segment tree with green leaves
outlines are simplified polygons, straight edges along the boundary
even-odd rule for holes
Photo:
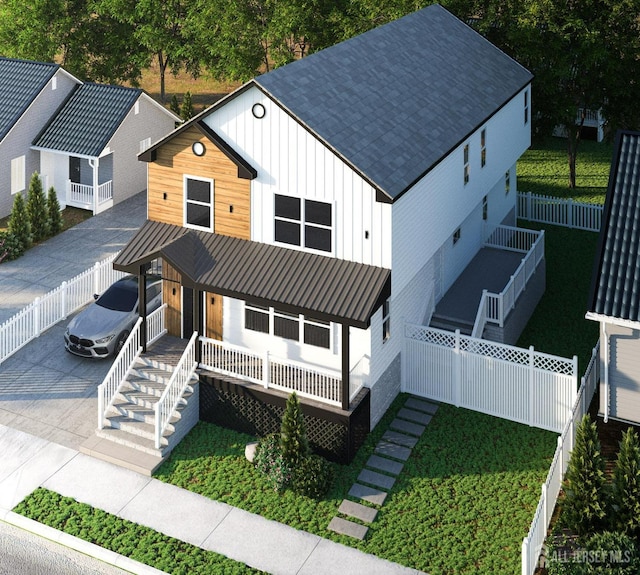
[[[612,501],[613,511],[612,518],[613,528],[633,536],[640,536],[640,446],[637,433],[631,428],[624,432],[620,446],[614,470],[612,486]]]
[[[23,195],[18,192],[15,196],[8,224],[9,231],[15,238],[19,245],[22,252],[26,251],[31,245],[31,233],[30,224]]]
[[[585,414],[576,431],[574,448],[571,455],[563,486],[564,490],[564,498],[561,503],[563,522],[571,529],[581,536],[594,532],[603,527],[607,516],[608,497],[605,473],[605,462],[601,452],[601,447],[595,422],[592,422],[589,415]]]
[[[294,466],[299,464],[310,455],[310,450],[306,434],[303,416],[297,396],[295,391],[288,396],[281,424],[280,443],[283,458],[289,465]]]
[[[51,235],[57,234],[62,230],[63,222],[60,207],[55,189],[52,185],[48,190],[47,199],[47,208],[49,228]]]
[[[32,239],[35,242],[40,241],[48,236],[49,232],[49,228],[47,206],[41,180],[38,173],[34,172],[31,177],[27,195],[27,199],[26,208],[31,229]]]

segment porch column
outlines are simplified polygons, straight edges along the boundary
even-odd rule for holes
[[[93,177],[93,214],[96,215],[97,214],[98,200],[99,173],[99,158],[90,158],[88,161],[90,166],[92,167]]]
[[[193,323],[194,331],[197,331],[200,336],[203,332],[202,327],[203,323],[202,308],[203,291],[193,288]],[[201,360],[201,346],[198,342],[195,347],[195,359],[197,364],[199,364]],[[189,338],[190,338],[192,334],[184,334]]]
[[[147,350],[147,308],[146,285],[145,265],[140,265],[138,273],[138,298],[139,302],[138,311],[142,321],[140,335],[140,345],[144,354]]]
[[[342,349],[341,359],[342,367],[342,410],[349,410],[350,400],[349,360],[350,354],[350,332],[348,324],[342,323],[342,341],[341,345]]]

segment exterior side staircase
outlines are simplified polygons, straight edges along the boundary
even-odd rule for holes
[[[160,449],[155,448],[155,405],[161,397],[174,370],[174,366],[152,358],[141,356],[134,363],[106,415],[103,429],[97,429],[95,435],[81,446],[80,451],[90,455],[134,470],[149,476],[167,458],[171,451],[199,420],[199,388],[197,376],[193,376],[160,441]]]
[[[473,328],[473,323],[461,318],[455,318],[435,313],[431,316],[430,327],[444,330],[453,331],[459,329],[461,334],[466,335],[471,335]]]

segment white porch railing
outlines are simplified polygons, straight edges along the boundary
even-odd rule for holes
[[[491,322],[503,327],[506,316],[515,306],[516,302],[544,257],[544,231],[535,231],[505,226],[498,226],[485,242],[485,246],[524,253],[526,254],[507,284],[499,295],[484,291],[482,296],[472,332],[472,337],[481,337],[487,322]]]
[[[112,263],[117,253],[97,263],[92,267],[68,281],[63,282],[59,287],[36,299],[30,304],[0,325],[0,364],[43,332],[93,300],[93,295],[102,292],[115,281],[126,274],[113,269]]]
[[[596,232],[600,230],[602,220],[603,206],[599,204],[577,202],[570,198],[561,198],[529,193],[518,193],[517,210],[517,217],[525,220]]]
[[[94,186],[73,182],[67,179],[67,199],[66,203],[71,206],[93,210],[96,208],[96,212],[101,211],[99,207],[106,203],[112,201],[113,197],[113,182],[110,180],[97,186],[97,204],[94,206]]]
[[[142,322],[142,318],[138,318],[127,339],[102,383],[98,387],[98,429],[103,429],[105,422],[107,412],[113,403],[115,397],[130,371],[132,366],[140,355],[142,351],[142,347],[140,343],[140,333]]]
[[[369,383],[370,367],[370,358],[367,354],[363,356],[351,371],[349,377],[350,394],[349,398],[352,402],[362,387],[364,387]]]
[[[570,417],[566,423],[561,435],[558,439],[557,446],[545,483],[542,484],[540,500],[535,512],[528,534],[523,540],[522,547],[521,571],[522,575],[533,575],[538,565],[539,558],[543,548],[551,518],[553,514],[561,488],[564,475],[567,469],[571,452],[574,446],[576,429],[585,414],[588,410],[600,378],[599,341],[592,351],[591,359],[583,377]]]
[[[165,313],[168,306],[166,303],[147,316],[147,345],[150,345],[167,333],[165,318]]]
[[[161,444],[162,436],[170,422],[171,417],[181,401],[186,388],[197,367],[197,363],[195,357],[195,348],[197,344],[198,337],[198,333],[194,331],[160,399],[154,406],[155,416],[155,448],[160,450]]]
[[[303,363],[275,357],[267,353],[261,354],[242,347],[233,345],[217,340],[201,337],[201,359],[199,367],[217,373],[264,386],[266,388],[270,387],[289,392],[295,391],[298,395],[340,406],[341,402],[342,379],[339,373],[315,367],[311,367]]]

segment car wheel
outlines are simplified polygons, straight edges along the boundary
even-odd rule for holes
[[[114,350],[114,355],[116,355],[117,356],[120,352],[126,341],[129,335],[129,331],[125,330],[126,331],[121,332],[117,339],[116,344]]]

